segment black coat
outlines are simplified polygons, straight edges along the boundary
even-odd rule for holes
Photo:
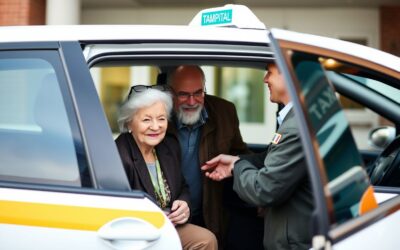
[[[171,194],[171,203],[175,200],[182,200],[187,202],[190,207],[189,198],[189,191],[187,185],[181,172],[180,153],[180,149],[179,142],[172,136],[165,135],[167,136],[155,147],[160,166],[169,186]],[[133,137],[130,133],[121,133],[116,140],[116,144],[120,154],[131,188],[135,190],[141,190],[147,193],[156,201],[156,197],[150,175],[143,157]],[[172,204],[168,204],[170,207]]]

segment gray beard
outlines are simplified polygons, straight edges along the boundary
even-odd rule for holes
[[[199,104],[195,112],[186,112],[183,110],[184,106],[185,105],[183,105],[179,107],[177,114],[177,118],[182,124],[191,125],[195,124],[196,123],[200,120],[201,113],[203,106]]]

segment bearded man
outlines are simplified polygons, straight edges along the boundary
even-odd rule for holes
[[[239,206],[240,214],[245,214],[249,208],[251,217],[256,217],[256,207],[248,208],[236,195],[232,190],[231,186],[223,183],[210,181],[201,171],[201,166],[210,159],[220,154],[243,154],[249,152],[246,145],[243,141],[239,128],[239,122],[234,104],[218,97],[205,94],[205,74],[198,65],[181,65],[169,73],[167,81],[172,90],[174,103],[174,114],[168,127],[169,133],[175,134],[180,142],[181,150],[182,172],[189,187],[190,195],[191,223],[208,228],[217,236],[220,249],[225,248],[234,249],[224,244],[224,239],[234,244],[234,240],[249,242],[244,238],[239,239],[238,235],[245,235],[248,231],[252,238],[258,234],[262,240],[262,232],[252,232],[251,228],[247,228],[244,233],[227,233],[228,217],[233,215],[224,209],[223,202],[224,198],[233,195],[237,197],[233,203]],[[223,190],[224,186],[231,190]]]

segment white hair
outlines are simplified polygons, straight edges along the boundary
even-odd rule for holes
[[[118,118],[118,125],[121,133],[129,130],[127,126],[128,123],[131,122],[135,114],[142,108],[149,107],[155,103],[160,101],[164,104],[168,120],[170,117],[170,115],[173,105],[171,93],[162,91],[155,89],[147,89],[147,90],[137,93],[133,91],[126,101],[121,106]]]

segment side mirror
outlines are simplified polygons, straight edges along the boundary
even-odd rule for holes
[[[372,129],[369,133],[369,144],[375,147],[380,149],[384,149],[387,146],[395,139],[396,135],[396,131],[394,127],[386,126],[382,126],[384,127],[379,127]]]

